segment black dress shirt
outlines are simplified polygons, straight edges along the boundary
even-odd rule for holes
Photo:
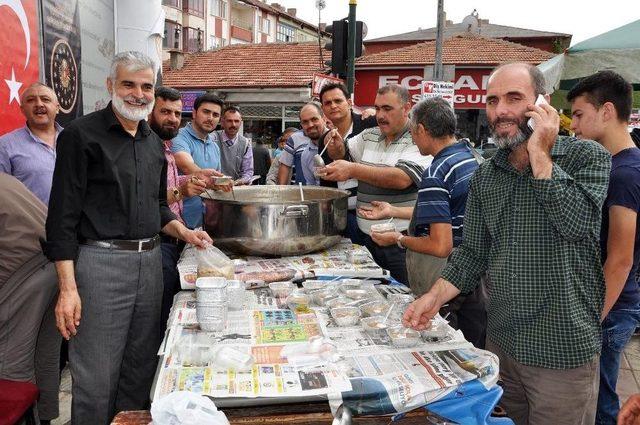
[[[177,218],[169,209],[166,198],[167,165],[161,140],[149,127],[146,121],[139,122],[135,137],[126,132],[116,117],[110,103],[106,108],[77,119],[62,131],[57,141],[57,157],[55,166],[46,227],[47,241],[44,246],[47,257],[52,261],[76,259],[79,241],[86,239],[100,240],[119,239],[139,239],[153,237],[170,221]]]

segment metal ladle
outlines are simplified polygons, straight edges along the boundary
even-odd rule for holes
[[[313,160],[314,165],[318,168],[324,168],[326,165],[322,157],[328,146],[328,144],[326,144],[320,154],[318,154],[314,155]]]

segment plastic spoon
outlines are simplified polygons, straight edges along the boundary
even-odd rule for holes
[[[383,319],[382,322],[382,324],[386,324],[387,321],[393,309],[395,308],[396,304],[397,303],[393,302],[390,307]]]

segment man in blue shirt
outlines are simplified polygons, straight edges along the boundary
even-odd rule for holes
[[[206,170],[215,170],[214,176],[221,176],[220,147],[211,139],[211,134],[215,129],[220,119],[223,103],[221,99],[211,93],[205,93],[194,100],[193,113],[193,121],[179,131],[178,135],[173,140],[172,150],[176,163],[182,174],[194,174]],[[187,226],[192,229],[202,225],[204,209],[200,196],[195,196],[185,199],[183,204],[184,208],[183,218]],[[206,182],[208,187],[213,188],[212,182]]]
[[[34,83],[23,91],[21,99],[21,110],[27,120],[25,126],[15,130],[0,137],[0,171],[14,176],[20,181],[46,205],[48,204],[56,158],[56,139],[63,129],[54,121],[59,111],[59,103],[53,90],[42,83]]]
[[[381,246],[397,245],[406,249],[406,260],[409,283],[413,293],[419,296],[428,291],[440,275],[452,250],[462,242],[463,222],[466,203],[471,177],[482,160],[479,154],[475,153],[465,140],[458,141],[455,137],[457,121],[454,111],[443,98],[435,98],[418,103],[413,109],[411,115],[411,132],[413,140],[422,155],[433,155],[433,161],[423,174],[415,207],[397,207],[385,202],[372,202],[372,209],[361,208],[358,214],[369,219],[402,218],[411,220],[407,235],[399,232],[371,233],[372,241]],[[479,347],[484,347],[486,314],[480,288],[471,293],[460,295],[453,299],[445,309],[452,314],[450,320],[453,326],[462,330],[467,340]]]
[[[619,75],[611,71],[601,71],[584,79],[568,92],[567,98],[572,104],[572,128],[578,138],[596,140],[612,154],[612,166],[607,197],[604,203],[600,239],[606,289],[602,318],[602,350],[600,360],[600,385],[596,418],[596,425],[615,424],[619,409],[619,400],[616,389],[621,353],[638,325],[640,318],[640,294],[635,277],[640,261],[640,235],[638,222],[640,207],[640,150],[635,145],[627,129],[632,105],[632,86]]]

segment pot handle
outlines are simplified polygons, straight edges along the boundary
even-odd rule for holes
[[[281,216],[289,217],[293,218],[304,217],[308,216],[309,209],[307,205],[291,205],[285,207],[281,213]]]

